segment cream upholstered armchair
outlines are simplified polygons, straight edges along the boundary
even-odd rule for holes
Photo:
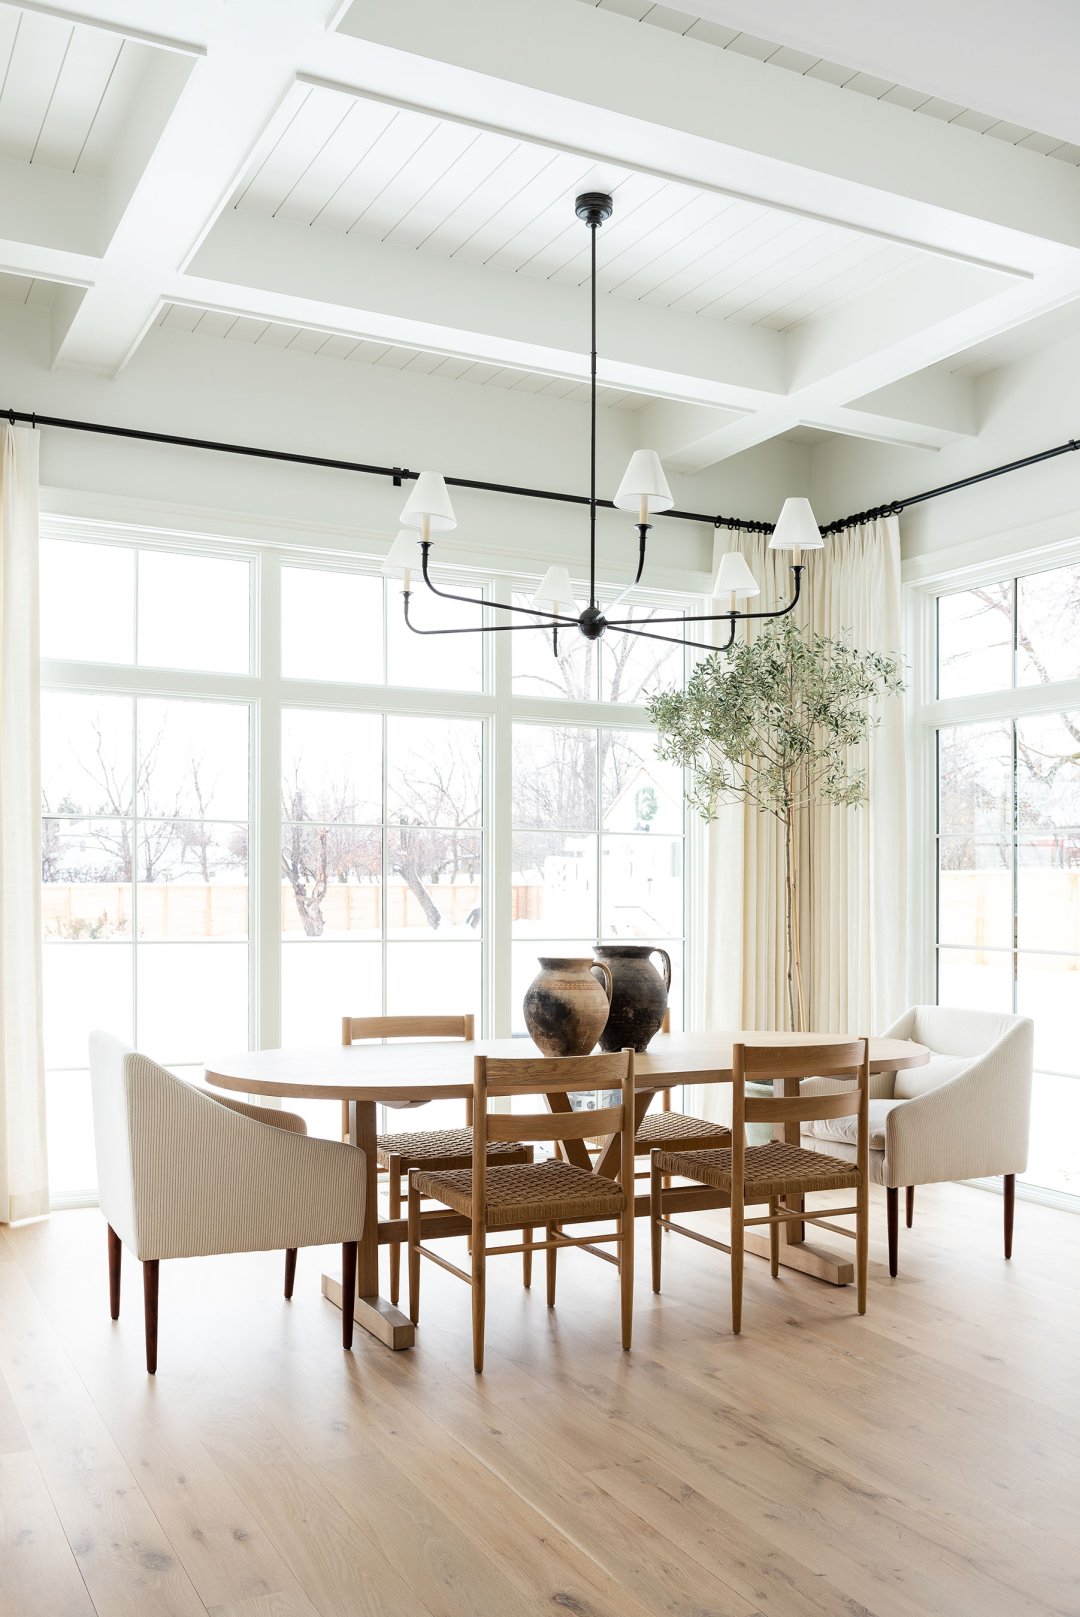
[[[872,1075],[869,1113],[871,1178],[887,1188],[890,1275],[898,1274],[899,1186],[907,1187],[907,1225],[912,1226],[915,1185],[1004,1175],[1004,1257],[1011,1258],[1016,1175],[1027,1166],[1033,1059],[1033,1022],[1010,1014],[916,1005],[904,1013],[883,1035],[921,1042],[931,1053],[929,1062],[921,1067]],[[854,1158],[854,1141],[846,1138],[847,1119],[816,1121],[806,1127],[803,1144]],[[802,1084],[803,1091],[821,1093],[835,1087],[829,1079],[811,1079]]]
[[[345,1296],[355,1288],[357,1247],[366,1214],[364,1154],[352,1145],[308,1137],[302,1117],[213,1096],[186,1083],[105,1032],[90,1035],[90,1065],[100,1204],[108,1225],[111,1316],[119,1318],[121,1251],[126,1244],[143,1263],[147,1371],[157,1371],[158,1264],[161,1259],[280,1249],[285,1250],[285,1296],[291,1297],[297,1247],[342,1243]],[[342,1308],[344,1346],[352,1346],[352,1309]]]

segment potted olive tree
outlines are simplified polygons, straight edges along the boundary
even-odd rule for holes
[[[707,657],[696,666],[684,690],[659,693],[650,700],[649,713],[658,730],[658,756],[689,769],[688,801],[707,821],[714,819],[721,804],[742,800],[775,817],[783,829],[787,1000],[791,1030],[805,1031],[806,1011],[800,943],[798,834],[801,815],[814,803],[854,807],[867,799],[867,770],[855,751],[878,721],[878,701],[904,690],[899,660],[891,655],[856,650],[844,637],[831,638],[800,628],[787,616],[768,622],[753,639]]]

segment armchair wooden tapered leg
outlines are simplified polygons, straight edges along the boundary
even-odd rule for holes
[[[143,1261],[145,1342],[146,1366],[148,1374],[155,1374],[157,1366],[158,1327],[159,1273],[159,1259]]]
[[[780,1226],[778,1221],[779,1205],[779,1199],[773,1196],[768,1203],[770,1217],[775,1221],[769,1224],[770,1258],[770,1271],[773,1279],[778,1278],[779,1270],[780,1240]]]
[[[112,1227],[108,1225],[108,1247],[110,1302],[110,1315],[113,1320],[119,1319],[122,1249],[121,1240]]]
[[[284,1295],[286,1299],[291,1299],[293,1295],[297,1257],[297,1248],[286,1249],[285,1257]]]
[[[905,1223],[908,1228],[912,1227],[913,1223],[915,1196],[915,1189],[914,1185],[907,1185],[906,1190]]]
[[[886,1187],[889,1264],[889,1275],[895,1279],[898,1272],[899,1210],[898,1201],[898,1189],[894,1187]]]
[[[343,1347],[347,1350],[352,1347],[354,1320],[352,1301],[356,1294],[357,1280],[358,1243],[355,1241],[342,1244],[342,1313]]]
[[[1012,1255],[1015,1203],[1015,1174],[1004,1175],[1004,1256],[1008,1261]]]
[[[528,1227],[522,1232],[524,1249],[522,1254],[523,1268],[523,1287],[528,1290],[531,1286],[533,1254],[533,1227]]]

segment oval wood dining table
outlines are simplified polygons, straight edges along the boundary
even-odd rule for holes
[[[414,1328],[406,1315],[378,1294],[378,1247],[406,1240],[406,1221],[377,1215],[376,1106],[418,1106],[431,1101],[465,1099],[472,1095],[473,1059],[478,1053],[494,1057],[537,1057],[540,1053],[528,1038],[463,1041],[402,1041],[246,1052],[212,1059],[204,1069],[207,1083],[230,1091],[289,1099],[337,1100],[348,1103],[351,1141],[366,1152],[368,1217],[359,1247],[354,1319],[386,1345],[397,1350],[413,1346]],[[732,1082],[732,1046],[740,1042],[771,1045],[827,1043],[832,1035],[722,1032],[658,1034],[647,1051],[636,1056],[637,1127],[656,1093],[682,1085]],[[781,1247],[781,1263],[837,1286],[853,1282],[853,1264],[805,1241],[803,1226],[792,1223]],[[871,1072],[900,1070],[926,1064],[928,1049],[911,1041],[872,1037],[868,1050]],[[689,1185],[670,1192],[667,1205],[678,1213],[723,1205],[716,1190]],[[339,1306],[343,1304],[340,1278],[324,1274],[322,1292]],[[617,1152],[612,1144],[600,1156],[596,1170],[616,1176]],[[567,1142],[567,1152],[585,1168],[593,1165],[583,1142]],[[437,1237],[443,1212],[424,1212],[425,1234]],[[747,1238],[746,1247],[768,1257],[768,1238]],[[648,1194],[634,1197],[637,1216],[648,1215]],[[798,1144],[798,1124],[788,1126],[789,1136]],[[797,1091],[797,1081],[788,1081],[788,1091]],[[552,1100],[569,1105],[564,1096]]]

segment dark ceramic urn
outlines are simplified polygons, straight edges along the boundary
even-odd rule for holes
[[[591,1053],[607,1021],[612,974],[607,966],[597,966],[605,980],[604,987],[594,972],[594,962],[587,957],[566,958],[540,957],[541,970],[526,992],[523,1009],[527,1030],[537,1046],[545,1056],[577,1056]]]
[[[643,1052],[662,1024],[667,1007],[671,978],[671,960],[666,950],[645,944],[608,944],[595,946],[595,970],[610,970],[612,981],[610,1010],[599,1041],[603,1051],[617,1051],[627,1047]],[[655,954],[663,958],[663,977],[657,970],[650,959]]]

